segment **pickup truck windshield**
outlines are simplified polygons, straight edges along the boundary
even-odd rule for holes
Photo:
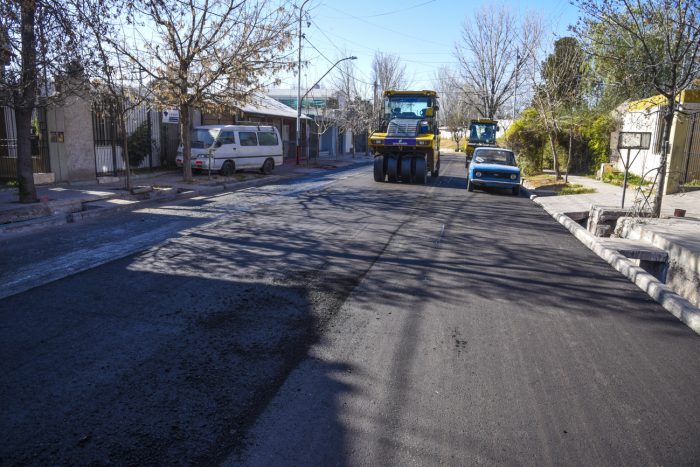
[[[478,163],[493,164],[508,165],[515,166],[516,164],[515,158],[512,152],[492,149],[479,149],[474,156],[474,160]]]

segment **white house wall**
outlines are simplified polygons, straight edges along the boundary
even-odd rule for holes
[[[629,158],[633,161],[630,167],[630,173],[644,177],[650,180],[654,179],[659,167],[661,156],[660,152],[654,151],[659,141],[662,136],[658,130],[662,115],[658,107],[645,111],[624,112],[623,119],[622,131],[627,132],[647,132],[651,133],[651,142],[649,150],[640,150],[632,149],[629,153]],[[617,160],[615,170],[624,171],[624,165],[628,156],[628,150],[622,149]]]

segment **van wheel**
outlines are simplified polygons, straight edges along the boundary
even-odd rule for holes
[[[263,174],[267,174],[271,173],[274,169],[275,166],[273,158],[269,158],[264,161],[264,162],[260,170]]]
[[[226,161],[220,170],[220,174],[223,176],[228,176],[232,175],[235,171],[235,166],[233,162],[234,161]]]

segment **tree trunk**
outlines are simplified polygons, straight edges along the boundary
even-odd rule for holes
[[[555,136],[552,135],[553,131],[548,131],[548,135],[551,149],[553,157],[553,167],[555,174],[555,179],[557,180],[561,179],[559,164],[557,157],[556,147],[555,140]]]
[[[569,140],[568,155],[565,172],[566,170],[565,179],[565,183],[568,183],[568,178],[570,166],[570,164],[572,156],[572,146],[573,128],[569,128]]]
[[[181,142],[183,149],[183,177],[185,182],[192,182],[193,180],[191,164],[191,151],[190,128],[189,104],[183,104],[179,106],[180,119]]]
[[[21,79],[22,91],[15,100],[17,104],[15,108],[17,129],[17,171],[19,194],[19,201],[23,203],[30,203],[38,201],[33,175],[31,140],[32,113],[35,105],[37,72],[35,34],[35,26],[36,4],[34,0],[22,0],[21,5],[21,43],[22,75]]]
[[[660,217],[664,186],[666,179],[666,173],[667,157],[669,150],[671,128],[675,111],[675,94],[667,102],[667,110],[664,116],[665,126],[663,134],[662,145],[657,190],[654,200],[652,215],[654,217]]]
[[[118,111],[119,129],[122,136],[122,156],[124,160],[125,164],[126,174],[126,189],[130,191],[132,187],[131,182],[131,171],[129,154],[128,147],[128,134],[126,129],[125,112],[121,104],[117,104],[119,105]]]

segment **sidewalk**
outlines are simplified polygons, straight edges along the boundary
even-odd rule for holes
[[[593,179],[579,176],[569,176],[569,182],[595,189],[596,193],[558,196],[532,196],[533,201],[541,206],[586,245],[692,328],[700,334],[700,251],[700,190],[663,196],[661,219],[637,218],[623,231],[624,239],[618,240],[595,237],[582,226],[592,205],[621,208],[622,188]],[[645,263],[633,259],[635,252],[649,252],[654,250],[666,253],[667,261],[661,274],[662,282],[641,267]],[[635,187],[627,187],[625,207],[630,207],[634,204]],[[686,210],[685,217],[672,217],[676,209]]]
[[[181,169],[132,175],[132,191],[125,190],[125,181],[123,177],[110,183],[82,182],[74,184],[56,184],[36,186],[40,203],[24,204],[18,203],[17,188],[0,188],[0,236],[35,231],[63,224],[139,208],[144,204],[213,194],[223,191],[230,191],[278,182],[311,174],[320,174],[327,171],[371,162],[371,156],[357,153],[354,158],[350,155],[340,156],[336,159],[320,159],[309,162],[303,161],[298,165],[292,160],[286,160],[283,165],[276,167],[270,175],[264,175],[256,171],[249,170],[225,177],[212,172],[211,177],[206,173],[195,175],[192,183],[184,182]]]

